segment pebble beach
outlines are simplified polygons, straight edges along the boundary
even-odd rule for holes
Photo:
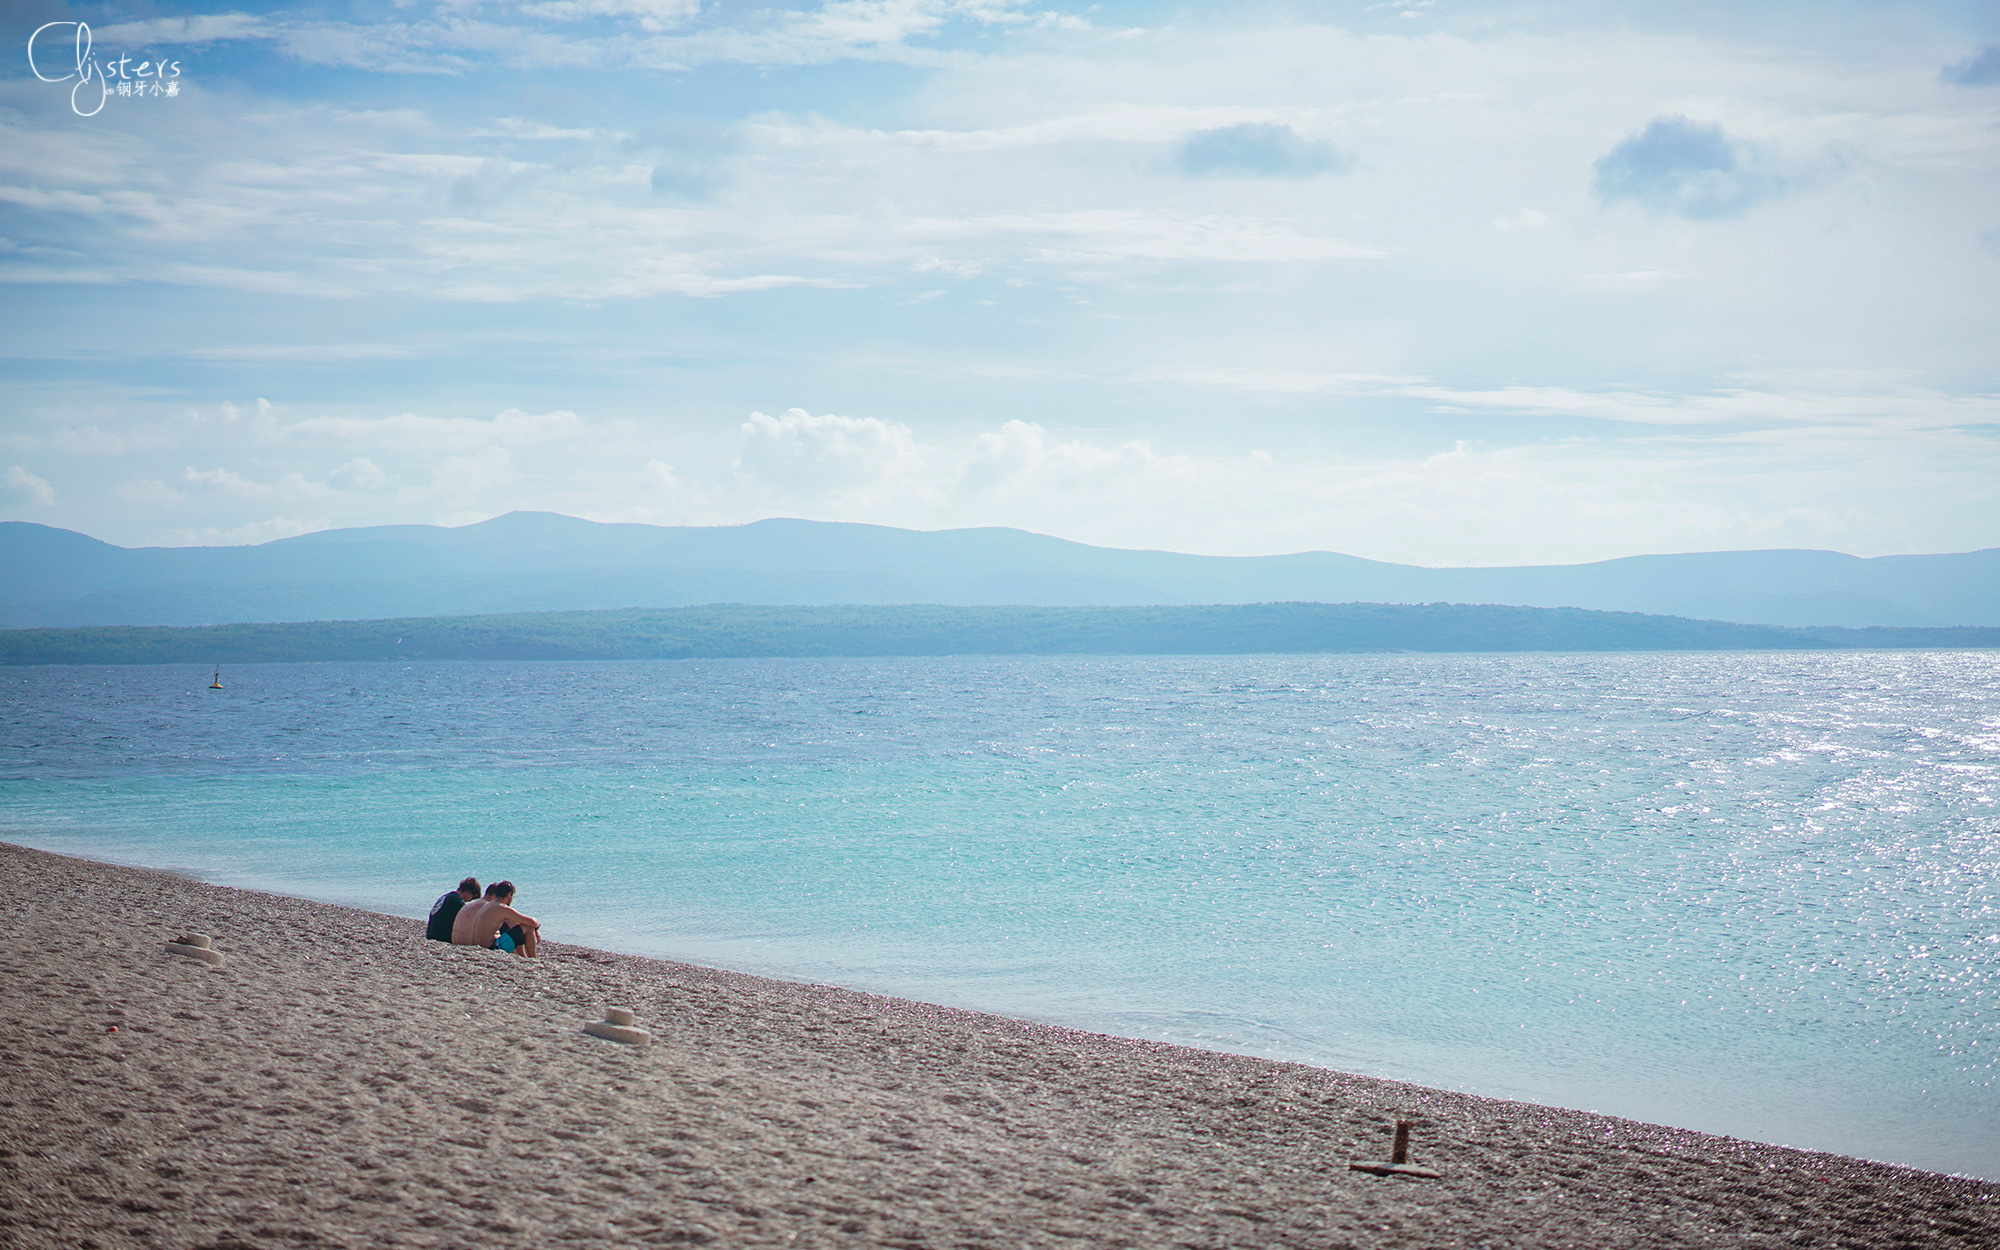
[[[798,984],[572,946],[551,932],[536,960],[424,941],[422,922],[0,845],[0,870],[15,925],[0,951],[0,1245],[25,1248],[555,1245],[1289,1247],[1991,1246],[2000,1243],[2000,1184],[1270,1061],[1111,1037],[818,985]],[[1387,1159],[1397,1121],[1411,1122],[1411,1160],[1436,1178],[1361,1173],[1350,1163]],[[643,1045],[586,1034],[612,1007],[633,1011]],[[206,935],[220,963],[167,950],[170,941]]]

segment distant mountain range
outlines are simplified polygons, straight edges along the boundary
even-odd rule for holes
[[[1264,557],[1218,557],[1100,548],[1001,527],[925,532],[866,525],[773,519],[742,526],[691,528],[601,524],[552,514],[518,512],[466,527],[394,526],[333,530],[245,547],[125,549],[69,531],[23,522],[0,522],[0,626],[192,625],[373,619],[707,605],[972,605],[1119,606],[1278,603],[1446,603],[1580,608],[1776,626],[2000,626],[2000,550],[1864,559],[1830,552],[1785,550],[1645,556],[1568,566],[1430,569],[1320,552]]]

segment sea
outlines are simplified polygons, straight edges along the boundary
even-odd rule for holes
[[[2000,652],[1887,652],[693,660],[648,662],[336,663],[228,667],[141,666],[0,669],[0,840],[411,917],[465,875],[512,880],[548,938],[1715,1132],[2000,1180]]]

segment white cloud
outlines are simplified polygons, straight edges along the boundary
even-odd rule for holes
[[[273,35],[287,55],[308,64],[388,73],[462,75],[472,69],[475,59],[467,53],[520,51],[533,43],[508,28],[461,20],[447,25],[423,23],[383,23],[367,26],[333,22],[288,23]],[[574,56],[577,52],[552,39],[541,45],[541,64],[561,64],[564,50]]]
[[[183,471],[179,496],[184,499],[207,499],[217,497],[233,500],[260,503],[274,501],[295,502],[307,499],[325,499],[331,488],[324,482],[308,480],[301,472],[281,472],[268,481],[249,478],[229,468],[198,469],[190,466]]]
[[[157,545],[172,546],[233,546],[258,544],[333,528],[325,519],[300,519],[288,517],[273,517],[253,522],[229,527],[180,527],[163,531]]]
[[[1052,440],[1041,425],[1012,419],[997,431],[977,436],[963,478],[966,488],[975,493],[1002,491],[1064,495],[1095,495],[1113,487],[1122,479],[1172,472],[1145,440],[1132,440],[1115,447],[1105,447],[1078,440]],[[1182,461],[1173,467],[1185,468],[1190,462]]]
[[[275,408],[268,400],[258,396],[249,406],[240,406],[231,401],[224,401],[217,407],[221,417],[226,424],[248,421],[265,428],[270,427]]]
[[[233,471],[223,468],[200,470],[190,466],[183,471],[182,484],[191,490],[214,491],[251,499],[267,498],[277,494],[276,488],[260,483],[252,482]]]
[[[56,501],[56,491],[48,481],[19,465],[11,466],[0,480],[0,497],[4,497],[8,502],[21,502],[43,506],[52,506]]]
[[[473,506],[491,491],[513,485],[521,477],[515,466],[513,452],[507,447],[491,446],[473,452],[446,457],[438,467],[431,484],[430,495],[446,507],[456,502],[461,506]]]
[[[1363,395],[1383,393],[1386,389],[1419,385],[1425,380],[1417,377],[1380,374],[1322,372],[1237,366],[1233,367],[1179,368],[1141,377],[1195,386],[1214,387],[1257,393],[1289,395]]]
[[[183,496],[158,479],[142,478],[119,483],[116,489],[117,496],[127,502],[146,509],[178,507],[183,501]]]
[[[137,144],[104,127],[58,149],[24,131],[18,136],[33,159],[0,189],[0,201],[66,217],[91,240],[72,257],[0,272],[13,281],[162,282],[277,295],[392,296],[507,302],[574,297],[641,299],[665,293],[712,297],[794,287],[882,283],[924,264],[965,279],[1004,263],[1066,267],[1136,262],[1277,264],[1380,256],[1380,248],[1339,237],[1311,212],[1198,211],[1162,206],[1141,187],[1085,209],[1046,208],[1039,164],[1102,135],[1153,145],[1217,115],[1217,109],[1118,105],[1014,128],[867,130],[773,116],[744,129],[745,149],[635,151],[632,137],[585,127],[487,125],[449,131],[409,109],[373,112],[316,107],[246,108],[218,99],[230,143],[209,143],[208,132],[166,133]],[[772,20],[848,44],[893,42],[952,21],[1011,24],[1012,7],[948,3],[843,3]],[[385,43],[412,49],[439,34],[424,25],[371,28],[351,47],[319,28],[316,61],[382,69]],[[1012,171],[985,166],[966,192],[990,185],[995,172],[1015,186],[998,200],[953,193],[912,198],[904,188],[951,186],[957,177],[938,163],[968,161],[999,142],[1029,165]],[[1279,116],[1220,128],[1296,135],[1299,121]],[[251,351],[311,358],[311,348],[205,348],[241,360]],[[323,346],[322,357],[364,359],[374,346]],[[530,136],[573,145],[555,153],[521,145]],[[76,180],[79,157],[92,173]]]
[[[1670,270],[1638,270],[1616,273],[1589,273],[1577,275],[1571,283],[1579,292],[1605,294],[1654,292],[1675,279],[1676,275]]]
[[[961,280],[975,278],[985,271],[987,263],[976,259],[954,261],[931,255],[922,255],[912,262],[911,269],[917,273],[942,273]]]
[[[680,0],[545,0],[529,14],[502,4],[402,5],[390,23],[225,15],[125,24],[120,36],[190,49],[242,39],[172,114],[133,109],[57,130],[34,81],[0,83],[0,274],[34,309],[12,351],[0,452],[63,486],[48,512],[79,526],[217,533],[278,518],[441,521],[526,507],[665,520],[749,520],[774,510],[905,524],[1017,524],[1106,541],[1238,550],[1327,547],[1447,563],[1507,540],[1531,558],[1773,539],[1864,548],[1992,543],[1994,252],[1993,96],[1973,49],[1875,40],[1838,13],[1773,43],[1751,22],[1611,23],[1553,13],[1534,26],[1436,8],[1424,22],[1197,8],[1130,32],[1068,31],[1028,6],[894,0],[694,11]],[[231,60],[279,58],[428,76],[396,84],[392,111],[327,106],[284,70],[237,75]],[[882,417],[735,417],[772,392]],[[1236,173],[1333,176],[1184,177],[1203,134]],[[770,71],[705,79],[633,66],[728,62]],[[701,128],[661,121],[681,90],[703,93]]]
[[[666,31],[681,26],[700,11],[700,0],[541,0],[541,2],[520,4],[519,11],[529,16],[556,21],[577,21],[595,17],[631,17],[644,29],[652,32]]]
[[[1866,450],[1805,440],[1778,447],[1757,439],[1567,440],[1511,447],[1458,440],[1446,449],[1415,457],[1292,457],[1162,454],[1146,446],[1094,444],[1016,425],[980,438],[964,487],[945,511],[951,524],[1011,523],[1108,545],[1239,554],[1319,549],[1412,563],[1465,565],[1581,562],[1637,552],[1788,546],[1880,553],[1908,549],[1912,532],[1965,509],[2000,506],[2000,487],[1969,473],[1937,472],[1933,456],[1896,457],[1899,441],[1876,435],[1867,444],[1884,453],[1871,480]],[[1991,471],[2000,471],[2000,447],[1961,441],[1958,449]]]
[[[566,409],[535,413],[509,408],[490,418],[436,418],[417,415],[289,418],[284,408],[261,399],[249,405],[226,403],[151,424],[114,464],[154,459],[184,450],[212,457],[176,468],[170,475],[134,474],[94,497],[101,513],[108,495],[146,515],[145,541],[203,541],[273,519],[315,527],[369,522],[370,510],[391,509],[401,521],[436,522],[491,508],[492,514],[509,510],[508,493],[525,488],[561,493],[567,483],[588,479],[595,455],[619,455],[633,432],[616,426],[590,427]],[[586,511],[587,492],[563,500],[570,511]]]
[[[117,456],[124,453],[131,447],[128,440],[110,432],[95,424],[76,427],[64,427],[43,441],[45,445],[73,455],[99,457]]]
[[[1089,23],[1068,14],[1026,12],[1017,0],[834,0],[804,9],[764,8],[700,23],[701,0],[529,0],[506,11],[477,3],[443,0],[429,16],[390,22],[225,14],[149,19],[92,28],[99,45],[123,49],[255,40],[274,43],[283,53],[306,63],[394,73],[468,74],[488,60],[516,68],[574,67],[600,71],[633,67],[686,68],[721,62],[771,66],[819,64],[849,58],[938,64],[941,54],[918,43],[956,24],[1083,32]],[[596,21],[636,26],[611,35],[562,33],[544,25]]]
[[[831,415],[815,416],[795,407],[774,418],[755,411],[741,427],[741,444],[736,466],[742,479],[792,498],[807,499],[868,493],[907,484],[924,468],[925,458],[909,427],[875,418],[854,418]]]
[[[671,494],[685,490],[686,486],[679,478],[670,464],[656,459],[648,459],[640,469],[639,480],[642,489]]]
[[[1096,263],[1125,260],[1227,262],[1271,264],[1381,258],[1381,249],[1315,233],[1300,222],[1227,216],[1188,216],[1160,211],[1107,209],[1011,215],[969,221],[960,229],[965,233],[1021,234],[1039,242],[1030,254],[1040,260],[1066,262],[1081,260]]]
[[[637,53],[642,62],[661,67],[685,68],[718,62],[735,62],[770,66],[815,64],[850,58],[933,64],[945,63],[949,59],[910,41],[938,34],[954,21],[1005,26],[1034,22],[1016,0],[830,0],[816,8],[795,11],[767,10],[760,13],[761,22],[652,39]],[[1068,23],[1066,29],[1082,29],[1078,23]]]
[[[371,460],[365,457],[356,457],[337,467],[329,477],[329,485],[341,490],[359,492],[378,491],[390,485],[390,480],[387,474]]]
[[[1941,430],[2000,423],[2000,395],[1953,395],[1910,384],[1900,378],[1856,371],[1829,374],[1816,372],[1764,375],[1774,386],[1743,386],[1705,394],[1648,393],[1633,391],[1582,391],[1569,388],[1517,386],[1481,392],[1429,385],[1393,387],[1391,393],[1466,409],[1554,415],[1641,425],[1686,426],[1731,424],[1867,427],[1884,433]]]
[[[238,40],[272,39],[279,37],[280,26],[266,18],[238,13],[159,18],[92,27],[94,42],[112,47],[137,49],[155,45],[176,45]]]
[[[407,359],[421,354],[421,349],[411,344],[395,343],[308,343],[304,344],[249,344],[195,348],[189,353],[199,358],[223,361],[330,362]]]
[[[346,417],[315,417],[294,421],[278,432],[286,440],[327,442],[389,449],[400,455],[452,452],[462,453],[491,446],[521,447],[575,438],[584,426],[576,413],[562,409],[537,414],[510,408],[491,418],[441,418],[408,413],[384,418]]]
[[[1458,399],[1615,414],[1604,435],[1518,442],[1466,437],[1415,453],[1167,449],[1154,440],[1058,430],[1013,418],[955,444],[928,443],[903,422],[791,411],[737,423],[735,461],[695,473],[631,449],[650,438],[644,427],[586,426],[569,440],[397,453],[396,467],[356,454],[319,477],[288,466],[183,469],[171,487],[156,479],[128,480],[120,493],[153,517],[146,541],[211,542],[258,527],[415,521],[464,524],[519,507],[654,524],[736,524],[776,514],[927,528],[1004,524],[1106,545],[1243,554],[1319,549],[1415,563],[1470,564],[1579,561],[1647,551],[1763,546],[1830,547],[1864,554],[1983,545],[1975,538],[1925,545],[1912,537],[1952,516],[1990,515],[2000,504],[2000,445],[1978,430],[1995,423],[1997,400],[1927,396],[1892,377],[1777,375],[1712,399],[1723,414],[1712,420],[1661,421],[1656,404],[1623,391],[1602,395],[1434,390]],[[367,499],[394,506],[345,519],[297,521]],[[1846,392],[1873,386],[1872,405]],[[328,443],[355,452],[371,443]],[[1839,384],[1840,393],[1799,389]]]

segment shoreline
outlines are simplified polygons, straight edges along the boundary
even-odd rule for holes
[[[1421,1086],[549,942],[536,961],[424,941],[419,921],[0,844],[0,873],[17,902],[16,933],[0,947],[0,1041],[14,1059],[0,1099],[0,1242],[27,1247],[445,1246],[522,1235],[536,1243],[786,1246],[1606,1246],[1991,1244],[2000,1238],[2000,1184]],[[1348,1162],[1386,1158],[1396,1119],[1415,1121],[1411,1161],[1444,1174],[1434,1181],[1354,1173]],[[583,1034],[611,1006],[632,1007],[652,1044],[629,1047]],[[162,943],[184,930],[211,934],[224,966],[166,953]]]

